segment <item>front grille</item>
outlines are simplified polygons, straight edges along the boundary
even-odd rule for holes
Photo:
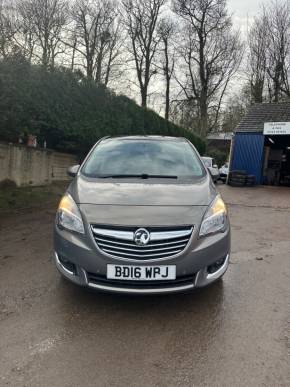
[[[151,281],[123,280],[108,279],[104,276],[102,276],[92,273],[87,272],[88,282],[100,285],[104,285],[118,287],[123,288],[121,287],[132,288],[139,288],[146,289],[148,288],[153,289],[182,286],[193,284],[195,279],[195,275],[194,274],[178,277],[174,280]]]
[[[138,229],[138,227],[125,228],[116,228],[96,225],[92,225],[92,231],[96,242],[100,250],[109,255],[115,258],[137,260],[151,260],[171,257],[182,252],[186,247],[189,242],[192,233],[193,227],[191,226],[175,228],[163,227],[165,228],[156,227],[146,228],[150,235],[150,240],[146,245],[142,246],[135,243],[134,238],[135,233]]]

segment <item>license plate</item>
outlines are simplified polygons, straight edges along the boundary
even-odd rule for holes
[[[123,265],[119,265],[107,264],[107,279],[132,280],[140,280],[144,281],[149,280],[147,281],[158,280],[172,280],[176,279],[176,265],[148,266],[141,266]]]

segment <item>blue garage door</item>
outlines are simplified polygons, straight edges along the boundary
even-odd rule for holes
[[[256,176],[256,180],[257,184],[262,183],[262,169],[263,161],[264,139],[264,135],[261,133],[238,133],[235,135],[234,142],[233,157],[232,159],[231,170],[246,170],[247,173]]]

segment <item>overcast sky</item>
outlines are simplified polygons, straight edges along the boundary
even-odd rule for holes
[[[261,2],[257,0],[228,0],[228,4],[229,14],[230,12],[233,16],[234,25],[236,23],[239,27],[244,33],[247,29],[247,25],[248,23],[250,24],[254,16],[258,13],[259,7],[262,2]]]

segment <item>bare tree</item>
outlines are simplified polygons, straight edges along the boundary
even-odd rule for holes
[[[283,1],[272,2],[268,8],[264,8],[264,13],[267,20],[267,26],[269,41],[267,52],[267,74],[269,78],[269,99],[278,103],[281,93],[285,93],[288,97],[290,96],[289,81],[290,59],[290,4],[289,0]]]
[[[40,62],[42,59],[37,36],[35,32],[35,28],[34,19],[25,14],[24,13],[21,4],[19,9],[19,1],[14,8],[16,14],[15,23],[16,32],[14,35],[14,40],[15,44],[20,50],[27,60],[31,63],[35,59]]]
[[[263,96],[265,85],[267,66],[267,53],[269,42],[268,27],[267,18],[264,13],[259,17],[255,18],[253,24],[250,29],[248,35],[249,54],[248,55],[248,72],[249,80],[251,88],[251,97],[253,102],[259,103],[263,102]]]
[[[238,33],[233,31],[231,19],[227,13],[225,0],[174,0],[173,9],[184,21],[183,32],[180,45],[180,51],[185,78],[178,80],[187,100],[193,101],[193,105],[197,107],[198,119],[200,130],[199,134],[204,137],[217,123],[223,99],[230,80],[236,72],[239,66],[242,55],[242,46]],[[213,117],[210,123],[209,116]]]
[[[14,44],[13,40],[16,33],[16,29],[13,9],[12,5],[5,0],[0,0],[0,57],[7,57],[14,48]]]
[[[66,0],[19,0],[17,8],[20,17],[19,26],[19,34],[25,37],[24,44],[19,41],[17,42],[24,47],[28,47],[35,57],[38,58],[44,67],[54,67],[56,57],[65,51],[61,45],[62,34],[67,21],[67,5]]]
[[[110,83],[111,84],[117,80],[118,82],[122,76],[124,72],[124,57],[123,59],[124,49],[125,35],[122,31],[122,24],[119,17],[115,22],[111,29],[111,37],[109,42],[108,47],[107,57],[105,58],[104,75],[104,83],[106,86]]]
[[[245,83],[241,90],[237,92],[233,93],[232,98],[230,98],[225,108],[221,113],[221,130],[224,132],[233,132],[247,111],[252,102],[252,94],[251,96],[252,91],[249,83]]]
[[[110,79],[113,68],[116,63],[117,59],[120,54],[120,45],[121,39],[118,18],[118,10],[115,3],[110,0],[103,1],[101,0],[94,1],[90,0],[76,0],[71,13],[73,29],[73,39],[65,42],[73,49],[74,55],[77,55],[82,61],[88,78],[97,81],[95,83],[107,85]]]
[[[147,108],[148,90],[150,81],[157,71],[156,67],[153,62],[156,55],[158,46],[161,38],[157,31],[158,21],[163,6],[166,0],[123,0],[123,22],[130,40],[130,46],[129,50],[134,60],[141,97],[141,105]]]
[[[77,48],[77,35],[74,30],[70,35],[70,41],[69,46],[71,50],[69,53],[70,68],[72,72],[73,71],[75,70],[76,52]],[[68,45],[67,41],[66,40],[65,45]]]
[[[175,47],[173,42],[175,34],[177,30],[176,24],[173,20],[168,17],[164,17],[160,22],[158,28],[158,32],[161,38],[162,44],[161,50],[162,52],[162,69],[165,80],[166,85],[165,90],[165,119],[168,120],[170,111],[170,95],[171,79],[174,71],[175,63],[175,56],[176,52]]]

